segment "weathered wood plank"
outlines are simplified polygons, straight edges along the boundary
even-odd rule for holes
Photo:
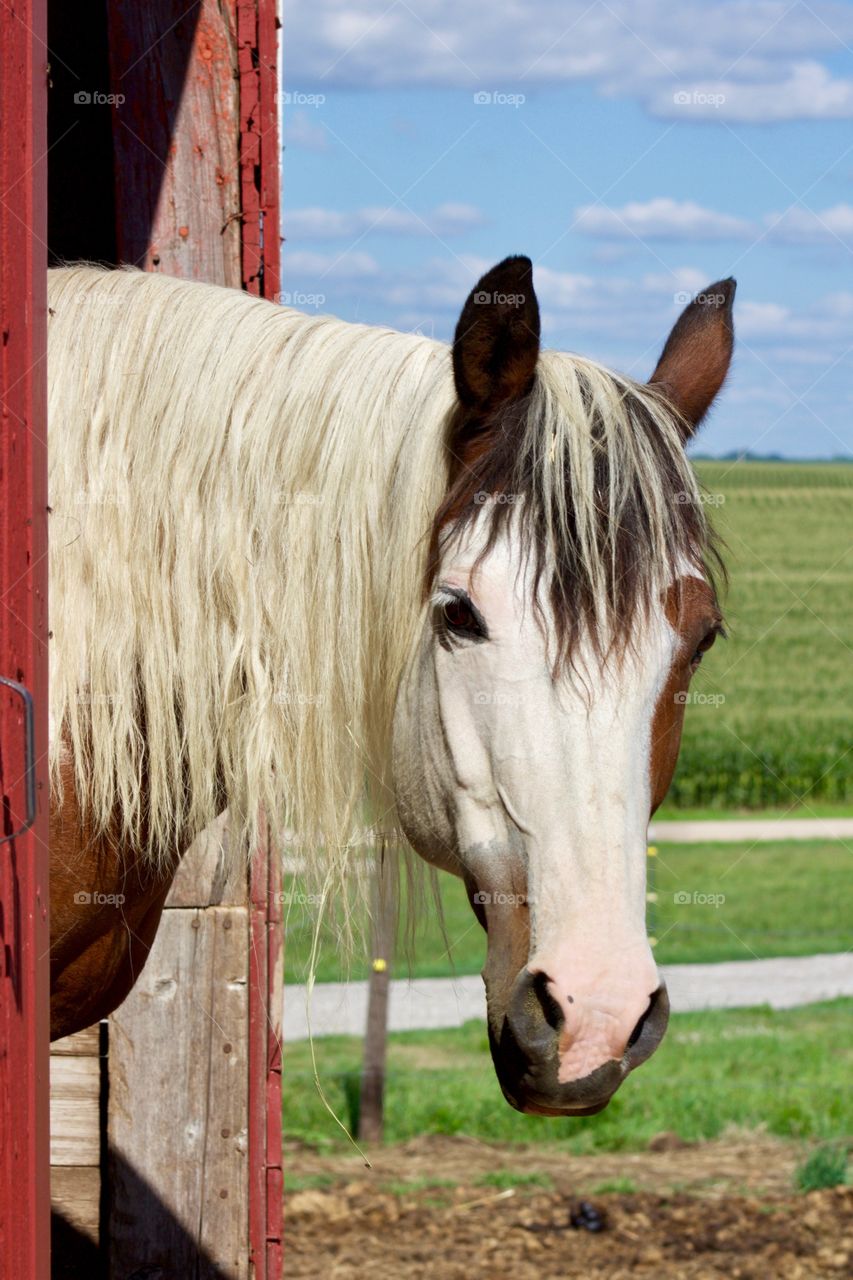
[[[100,1060],[95,1057],[73,1057],[59,1055],[51,1058],[51,1098],[50,1109],[51,1127],[50,1154],[51,1166],[98,1166],[101,1152],[100,1129]]]
[[[51,1046],[51,1057],[58,1056],[99,1056],[100,1050],[100,1025],[97,1023],[81,1031],[53,1042]]]
[[[51,1275],[57,1280],[85,1275],[93,1280],[100,1275],[101,1158],[103,1147],[101,1100],[103,1062],[101,1056],[101,1027],[97,1024],[53,1044],[50,1062],[50,1178],[52,1221],[52,1241],[55,1252]]]
[[[202,1190],[202,1241],[208,1253],[232,1267],[235,1280],[249,1275],[248,1206],[248,1022],[249,909],[229,908],[227,916],[219,909],[210,914],[223,920],[221,930],[217,926],[211,1006],[211,1025],[228,1032],[229,1042],[212,1037],[205,1151],[205,1178]]]
[[[166,908],[244,905],[247,899],[247,879],[238,866],[227,875],[227,812],[209,826],[195,841],[181,861],[166,903]]]
[[[195,1280],[244,1280],[249,1274],[245,1223],[247,1219],[246,1120],[248,1112],[247,1027],[248,911],[240,907],[166,909],[147,965],[129,998],[111,1018],[109,1136],[112,1215],[110,1230],[112,1271],[118,1276],[160,1266],[169,1275],[192,1275]]]
[[[51,1172],[51,1199],[54,1210],[60,1213],[65,1222],[94,1244],[98,1244],[101,1186],[100,1169],[96,1167],[73,1167],[54,1167]]]
[[[119,260],[173,275],[240,287],[240,248],[239,117],[234,1],[200,0],[199,4],[177,5],[174,0],[115,0],[109,6],[111,87],[123,99],[114,110],[114,139],[119,210],[118,241]]]

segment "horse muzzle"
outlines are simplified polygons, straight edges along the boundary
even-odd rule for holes
[[[586,1116],[602,1111],[628,1074],[652,1055],[664,1036],[669,1016],[669,1001],[664,984],[651,991],[644,1009],[627,1038],[614,1017],[598,1013],[591,1002],[566,1005],[554,997],[554,981],[545,973],[525,966],[513,984],[502,1020],[497,1026],[491,1015],[489,1021],[490,1048],[498,1079],[506,1099],[520,1112],[556,1116]]]

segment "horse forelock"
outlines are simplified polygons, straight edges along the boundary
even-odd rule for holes
[[[464,538],[477,541],[480,564],[502,536],[516,540],[516,563],[529,567],[535,608],[547,600],[553,620],[555,672],[569,660],[585,635],[601,657],[618,654],[630,645],[633,625],[688,568],[713,583],[725,574],[718,541],[706,517],[701,489],[682,445],[682,425],[675,410],[655,391],[581,357],[549,352],[541,354],[534,386],[527,397],[506,407],[468,436],[457,420],[450,434],[467,442],[453,454],[451,485],[433,521],[426,584],[429,592],[444,553]]]

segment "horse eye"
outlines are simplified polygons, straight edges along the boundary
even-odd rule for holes
[[[691,666],[696,667],[700,664],[703,656],[713,645],[720,631],[719,627],[714,626],[705,636],[698,646],[691,659]]]
[[[445,600],[441,606],[441,616],[446,632],[472,640],[482,641],[488,638],[486,627],[482,618],[469,599],[463,595],[455,595],[451,598]]]
[[[456,598],[445,603],[443,607],[443,617],[448,626],[455,631],[471,632],[476,634],[480,634],[480,628],[476,618],[470,606],[463,600]]]

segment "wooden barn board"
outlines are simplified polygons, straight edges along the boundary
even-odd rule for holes
[[[54,1166],[51,1171],[51,1199],[54,1210],[74,1232],[76,1236],[90,1242],[94,1249],[100,1249],[100,1211],[102,1188],[100,1166]],[[55,1259],[57,1273],[61,1272],[64,1264],[70,1260],[67,1255]],[[86,1275],[85,1280],[94,1280],[90,1275]]]
[[[160,1266],[164,1277],[191,1275],[198,1280],[242,1280],[250,1275],[246,1224],[248,1220],[248,995],[249,926],[247,906],[167,907],[145,969],[130,996],[110,1020],[109,1161],[110,1199],[110,1269],[116,1277]]]
[[[112,0],[108,7],[112,93],[125,99],[114,108],[118,260],[172,275],[241,287],[240,91],[235,0],[175,6],[174,0]]]
[[[98,1166],[100,1158],[100,1061],[98,1056],[68,1055],[51,1055],[51,1166]]]
[[[94,1026],[56,1042],[51,1046],[50,1076],[51,1174],[51,1202],[54,1210],[71,1229],[97,1248],[100,1243],[102,1120],[101,1104],[102,1086],[101,1034],[99,1025]]]
[[[246,870],[232,864],[227,855],[227,815],[223,814],[202,833],[195,842],[189,856],[185,857],[179,867],[167,899],[167,908],[219,906],[245,906],[247,902]]]

